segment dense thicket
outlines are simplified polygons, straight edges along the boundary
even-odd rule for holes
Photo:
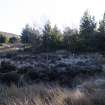
[[[95,17],[90,15],[88,11],[85,11],[81,19],[80,23],[80,27],[79,31],[76,29],[71,29],[70,27],[66,27],[63,32],[60,31],[56,25],[53,27],[51,26],[50,22],[47,22],[44,26],[44,27],[41,34],[40,31],[40,30],[35,29],[28,25],[23,29],[22,33],[21,40],[23,43],[27,43],[31,44],[33,52],[34,51],[52,51],[60,49],[64,49],[68,50],[72,52],[89,52],[104,51],[105,49],[105,14],[104,12],[103,18],[99,23],[99,27],[96,26],[96,24]]]

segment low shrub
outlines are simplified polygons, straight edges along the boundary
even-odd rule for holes
[[[14,71],[16,70],[16,66],[12,64],[8,61],[2,61],[0,67],[0,72],[3,73]]]

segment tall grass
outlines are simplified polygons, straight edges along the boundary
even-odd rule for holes
[[[38,85],[34,85],[18,88],[14,85],[10,86],[12,87],[8,87],[1,85],[0,88],[0,105],[105,105],[105,90],[103,89],[99,89],[94,86],[91,86],[94,84],[90,84],[92,85],[85,84],[85,86],[81,88],[77,88],[73,89],[72,90],[68,88],[64,88],[56,85],[57,86],[52,86],[48,85],[44,86],[44,84],[36,84]]]

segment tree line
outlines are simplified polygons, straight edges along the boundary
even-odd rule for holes
[[[6,37],[4,34],[3,36],[0,32],[0,45],[2,45],[2,43],[16,43],[20,40],[18,38],[14,36],[9,38],[10,37]]]
[[[51,26],[50,22],[47,22],[44,26],[42,32],[39,30],[28,25],[26,25],[24,29],[22,31],[21,39],[22,43],[27,43],[31,45],[32,52],[33,51],[53,51],[61,49],[64,49],[73,52],[94,52],[98,51],[100,52],[105,51],[105,12],[103,15],[103,19],[99,21],[99,25],[97,28],[97,24],[95,20],[95,17],[90,15],[89,11],[85,11],[80,21],[80,24],[79,31],[76,29],[71,29],[70,27],[66,27],[63,32],[60,31],[56,25],[53,27]]]

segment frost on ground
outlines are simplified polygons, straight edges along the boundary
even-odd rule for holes
[[[89,78],[92,78],[98,76],[104,77],[105,76],[104,69],[104,60],[102,55],[97,53],[85,54],[79,54],[61,53],[43,53],[41,54],[31,55],[27,54],[21,55],[23,54],[18,54],[14,56],[7,56],[1,57],[0,62],[0,83],[5,83],[9,85],[12,83],[19,84],[19,83],[24,85],[25,83],[25,82],[29,84],[43,82],[49,82],[53,83],[54,82],[65,85],[65,84],[71,86],[73,83],[73,87],[74,86],[81,83],[81,81],[83,81]]]
[[[103,63],[102,61],[103,57],[101,54],[96,53],[94,54],[95,53],[91,54],[82,54],[78,55],[74,54],[60,54],[50,53],[46,53],[48,54],[44,54],[30,55],[32,56],[28,55],[18,55],[11,58],[7,58],[5,57],[0,59],[0,62],[5,61],[11,62],[11,63],[16,65],[18,67],[30,66],[35,67],[38,65],[42,66],[40,65],[46,66],[59,64],[72,65],[76,65],[74,66],[78,65],[83,66],[87,65],[88,66],[92,65],[96,65],[96,66]]]

